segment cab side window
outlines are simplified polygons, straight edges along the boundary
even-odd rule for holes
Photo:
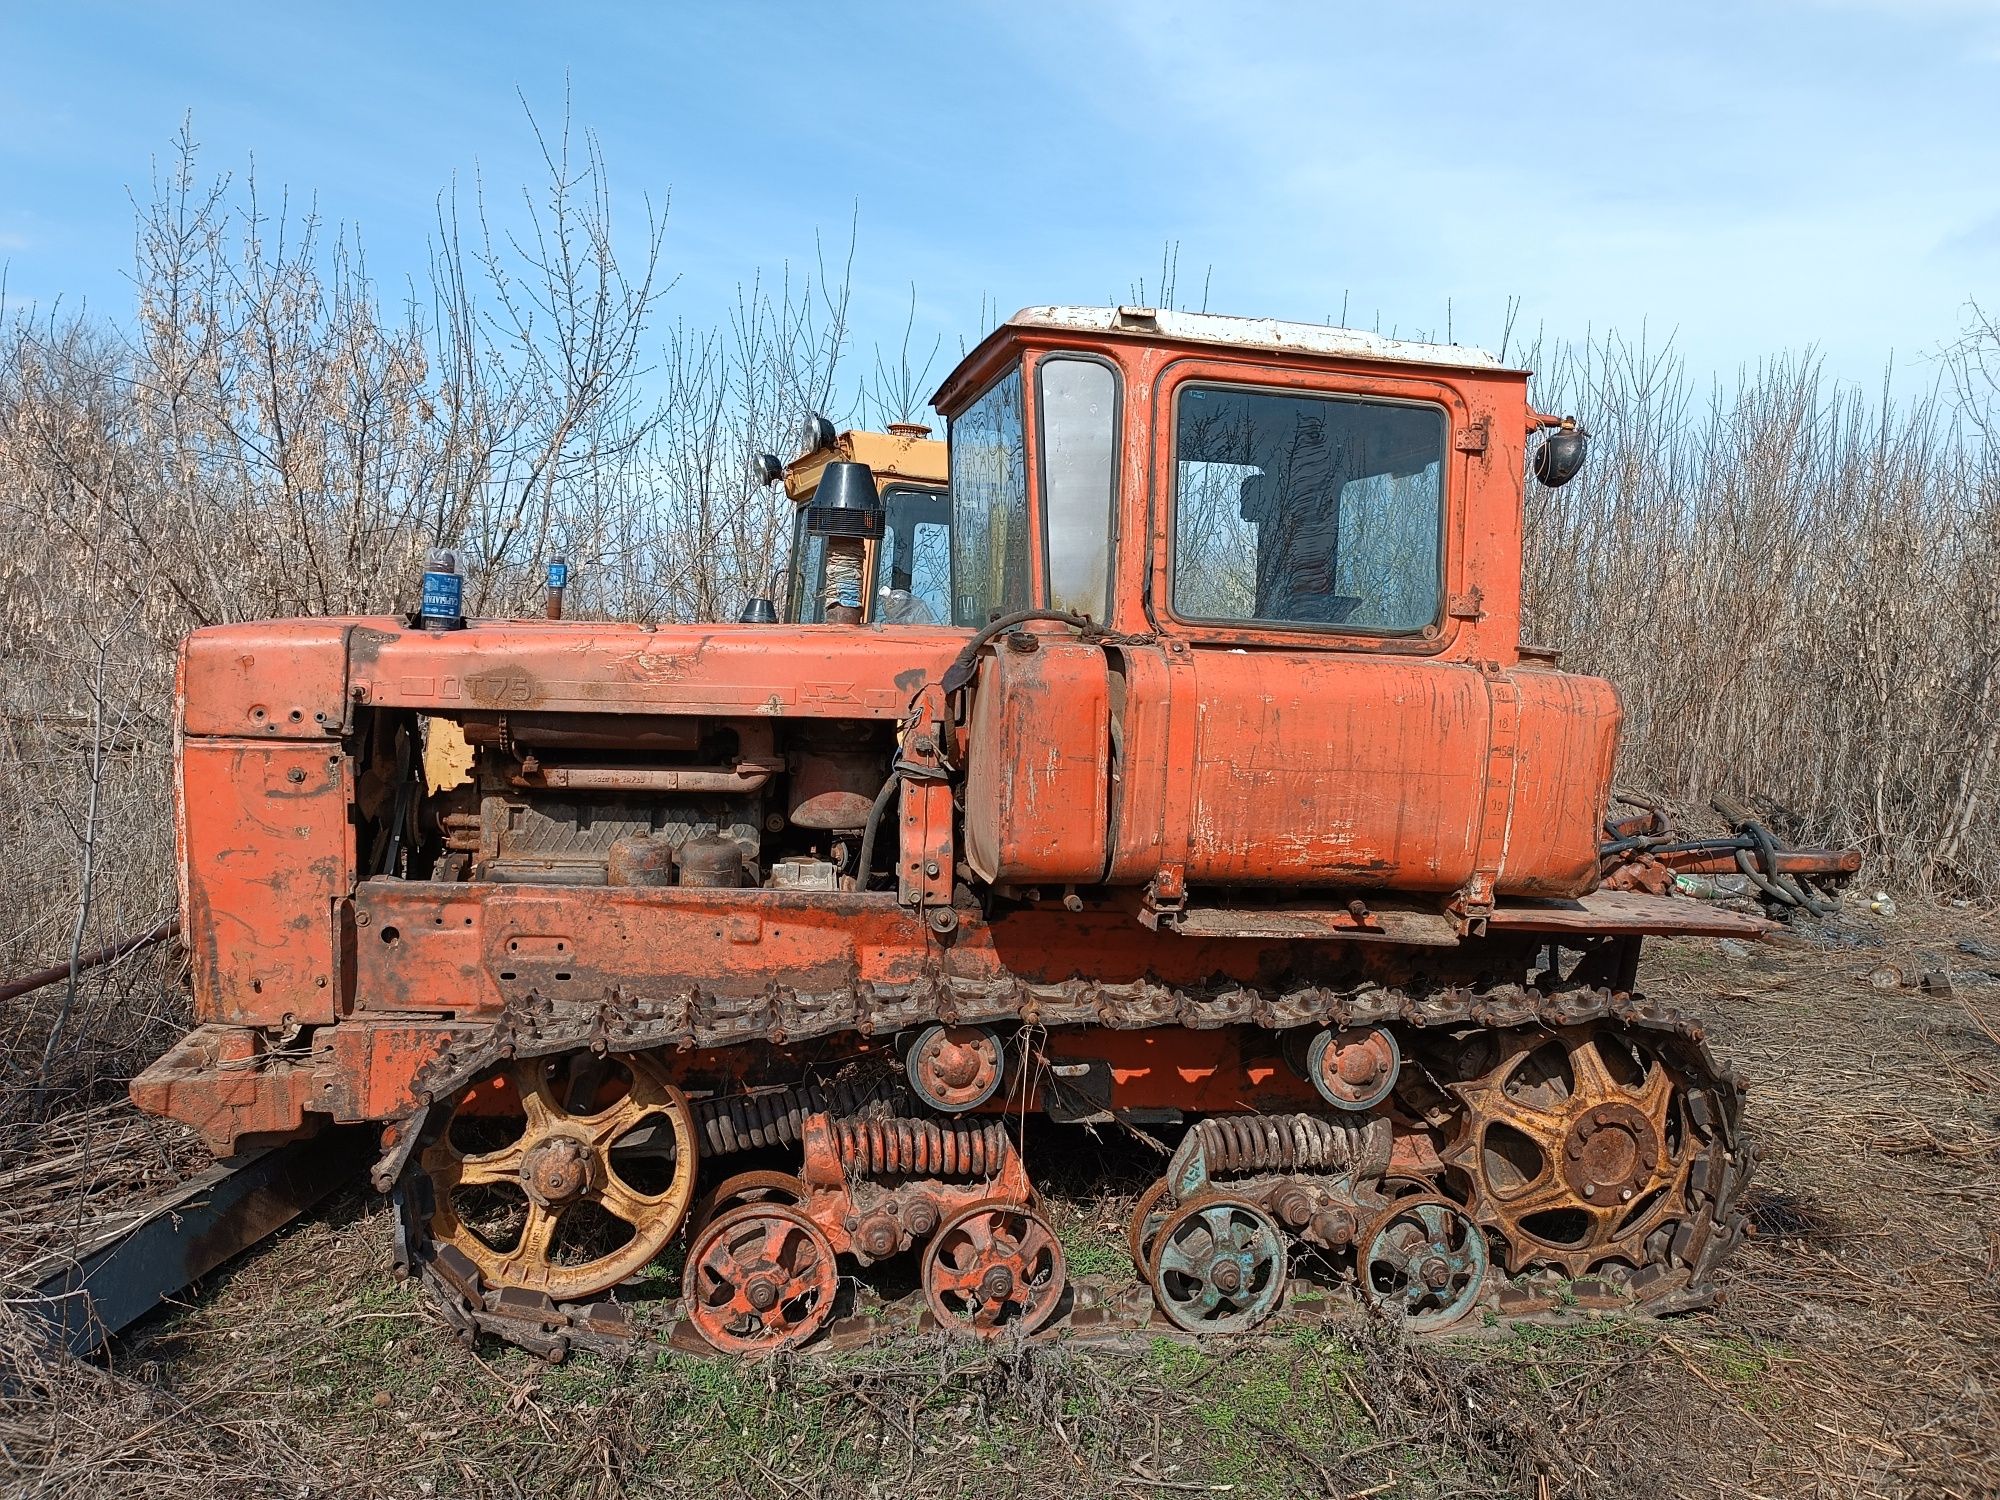
[[[1053,356],[1042,359],[1037,368],[1043,504],[1047,531],[1046,554],[1051,607],[1104,619],[1108,602],[1115,467],[1117,378],[1109,366],[1093,359]]]
[[[1448,430],[1443,411],[1419,404],[1195,386],[1181,390],[1176,402],[1173,598],[1174,613],[1189,620],[1313,628],[1372,634],[1416,633],[1438,619],[1442,601],[1443,472]]]

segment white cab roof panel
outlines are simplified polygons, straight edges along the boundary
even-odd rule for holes
[[[1464,369],[1507,369],[1493,353],[1475,347],[1394,339],[1368,332],[1323,325],[1135,307],[1035,306],[1023,309],[1007,322],[1013,326],[1099,333],[1126,332],[1229,347],[1298,352],[1341,358],[1428,364]]]

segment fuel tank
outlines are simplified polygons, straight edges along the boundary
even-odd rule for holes
[[[1578,896],[1596,885],[1598,831],[1612,776],[1620,712],[1614,689],[1605,680],[1548,670],[1330,651],[1232,649],[1180,642],[1110,649],[1043,635],[1032,650],[999,650],[982,666],[972,720],[965,813],[967,846],[975,872],[989,881],[1146,883],[1176,865],[1189,883],[1453,892],[1481,877],[1500,895]]]

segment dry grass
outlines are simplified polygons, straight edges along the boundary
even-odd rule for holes
[[[1632,783],[1704,803],[1715,788],[1774,797],[1793,836],[1863,848],[1874,878],[1902,887],[1993,900],[2000,888],[2000,594],[2000,450],[1993,445],[2000,365],[1979,322],[1948,363],[1956,388],[1903,403],[1830,380],[1812,357],[1771,358],[1707,388],[1673,355],[1616,338],[1523,350],[1538,407],[1578,414],[1597,437],[1589,464],[1561,491],[1527,486],[1527,629],[1569,652],[1568,665],[1613,679],[1627,707],[1621,771]]]
[[[0,1281],[51,1251],[70,1248],[118,1228],[150,1202],[211,1165],[212,1157],[190,1130],[176,1122],[141,1115],[123,1102],[64,1113],[30,1131],[16,1130],[0,1152]]]
[[[2000,922],[1947,908],[1836,928],[1829,941],[1732,960],[1705,942],[1662,943],[1648,963],[1648,989],[1694,1006],[1751,1079],[1750,1124],[1761,1146],[1756,1237],[1729,1268],[1719,1310],[1654,1326],[1586,1321],[1414,1345],[1360,1322],[1202,1348],[1160,1338],[994,1352],[911,1338],[887,1347],[744,1366],[642,1345],[627,1362],[582,1360],[554,1369],[506,1348],[460,1349],[388,1272],[388,1215],[359,1197],[296,1228],[121,1345],[111,1370],[12,1359],[0,1438],[8,1494],[79,1496],[148,1492],[370,1496],[1183,1495],[1970,1497],[2000,1493],[2000,1447],[1990,1430],[2000,1359],[2000,986],[1961,975],[1955,998],[1871,989],[1869,971],[2000,968],[1954,944],[2000,941]],[[1113,1261],[1120,1202],[1085,1195],[1062,1218],[1074,1259]]]

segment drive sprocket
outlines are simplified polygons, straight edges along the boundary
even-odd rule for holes
[[[1611,1267],[1626,1275],[1663,1262],[1677,1229],[1691,1217],[1690,1176],[1703,1155],[1727,1146],[1696,1123],[1733,1113],[1733,1090],[1724,1102],[1720,1081],[1703,1077],[1656,1045],[1659,1037],[1610,1021],[1545,1029],[1523,1028],[1490,1034],[1498,1060],[1476,1077],[1449,1085],[1464,1113],[1441,1158],[1464,1185],[1471,1218],[1495,1238],[1498,1257],[1510,1276],[1534,1268],[1550,1268],[1572,1278]]]

